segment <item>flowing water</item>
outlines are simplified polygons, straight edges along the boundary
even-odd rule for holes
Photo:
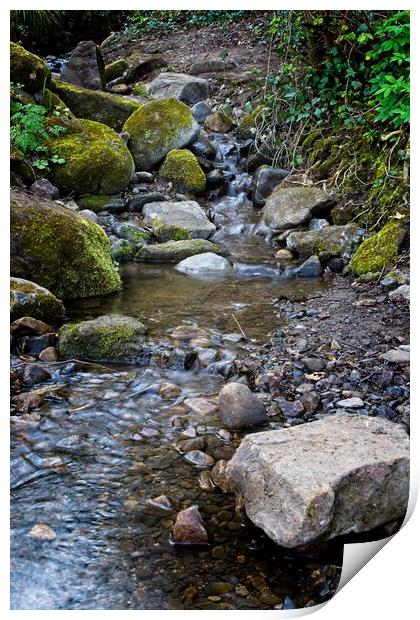
[[[217,459],[229,459],[240,440],[239,435],[221,433],[217,414],[203,416],[182,404],[186,397],[203,397],[214,403],[234,356],[252,351],[256,343],[284,324],[272,300],[282,295],[309,297],[328,285],[322,280],[292,280],[283,278],[260,216],[246,197],[251,178],[241,170],[241,158],[236,144],[224,137],[212,136],[218,153],[215,163],[230,179],[225,195],[210,197],[211,215],[219,228],[214,238],[228,250],[235,267],[231,275],[198,277],[178,273],[172,265],[129,264],[121,267],[123,289],[117,295],[77,302],[68,311],[72,320],[116,312],[142,318],[157,352],[146,367],[116,365],[99,367],[70,363],[52,366],[54,391],[40,411],[40,420],[12,417],[12,564],[12,609],[269,609],[280,604],[298,607],[322,602],[331,596],[341,573],[342,546],[335,545],[312,557],[289,553],[273,544],[260,530],[236,513],[234,497],[219,490],[207,492],[200,489],[196,478],[204,468],[188,461],[175,447],[184,430],[208,437],[207,452]],[[170,535],[177,509],[198,505],[209,533],[209,546],[192,548],[171,545]],[[176,326],[194,323],[208,331],[208,336],[188,343],[175,341],[170,335]],[[150,513],[145,501],[163,494],[169,497],[175,509],[162,517]],[[48,524],[56,538],[42,541],[29,533],[36,524]],[[181,386],[181,396],[166,399],[158,393],[163,381]],[[266,428],[277,428],[273,420]],[[248,340],[240,339],[242,329]]]

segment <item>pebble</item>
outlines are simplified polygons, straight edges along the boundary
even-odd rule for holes
[[[39,355],[39,360],[45,362],[54,362],[58,361],[58,354],[56,349],[52,346],[51,346],[42,350]]]
[[[392,363],[410,363],[410,351],[405,351],[398,349],[392,349],[380,355],[380,358]]]
[[[215,460],[210,456],[203,452],[199,450],[193,450],[185,454],[184,458],[188,461],[197,466],[204,467],[209,467],[215,464]]]
[[[147,499],[145,503],[145,508],[148,513],[156,516],[167,515],[173,512],[174,508],[169,498],[165,495],[161,495],[157,497],[152,499]]]
[[[343,408],[360,408],[364,406],[364,404],[363,400],[357,397],[351,397],[353,398],[348,398],[341,400],[337,402],[337,406]]]
[[[140,431],[140,435],[146,438],[153,438],[159,436],[160,432],[156,429],[147,427],[145,427]]]
[[[201,415],[210,415],[216,412],[218,408],[217,405],[203,398],[188,398],[184,401],[184,405],[188,407],[192,411]]]
[[[28,535],[33,538],[40,540],[53,540],[56,538],[56,534],[52,528],[46,524],[41,523],[33,526]]]
[[[323,360],[319,358],[311,357],[306,357],[301,359],[308,371],[313,372],[319,372],[323,370],[326,366],[326,362]]]
[[[215,489],[215,485],[211,477],[211,474],[209,470],[205,470],[201,472],[200,472],[198,476],[198,483],[201,490],[207,492],[213,492]]]
[[[190,452],[196,450],[203,450],[206,446],[206,441],[205,437],[201,436],[202,437],[196,437],[184,440],[177,443],[177,447],[181,452],[185,453]]]

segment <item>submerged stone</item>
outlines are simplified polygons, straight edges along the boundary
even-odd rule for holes
[[[205,253],[189,257],[190,258],[185,259],[176,265],[175,269],[183,273],[204,274],[231,272],[233,269],[232,264],[227,259],[212,252],[205,252]]]
[[[196,505],[194,505],[178,513],[172,534],[173,543],[186,544],[208,544],[208,535],[204,525],[203,519]]]

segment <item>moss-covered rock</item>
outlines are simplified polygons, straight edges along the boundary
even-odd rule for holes
[[[135,260],[142,262],[155,263],[177,263],[193,255],[209,252],[217,254],[224,255],[225,253],[222,247],[209,241],[202,239],[170,241],[163,243],[143,246],[135,256]]]
[[[335,202],[335,198],[329,193],[319,188],[311,186],[289,187],[285,187],[278,185],[267,199],[264,209],[264,215],[265,223],[274,230],[279,231],[284,230],[307,223],[313,217],[331,208]]]
[[[136,252],[137,252],[137,246],[125,239],[119,239],[112,244],[111,255],[114,261],[119,263],[123,263],[128,262],[133,260]]]
[[[217,111],[206,118],[204,125],[206,129],[213,132],[222,133],[227,133],[233,128],[234,124],[232,118],[222,111]]]
[[[144,336],[146,332],[145,326],[137,319],[120,315],[106,315],[96,319],[62,326],[59,331],[58,342],[59,355],[64,358],[75,358],[94,361],[138,362],[143,360],[145,355],[144,348]]]
[[[92,211],[95,213],[102,210],[104,207],[112,202],[112,196],[104,194],[97,195],[93,194],[89,194],[83,196],[79,198],[77,202],[81,209],[87,209]]]
[[[11,185],[19,185],[21,186],[25,183],[32,183],[35,181],[36,177],[33,169],[21,151],[12,145],[10,147],[10,163],[11,181]]]
[[[237,129],[236,127],[235,133],[238,139],[249,139],[254,137],[256,133],[256,128],[259,122],[262,118],[262,114],[263,110],[261,106],[257,106],[257,107],[254,111],[244,114],[239,123]]]
[[[193,153],[186,149],[173,149],[167,155],[159,171],[159,177],[165,180],[173,182],[178,189],[182,191],[189,192],[193,194],[200,194],[205,190],[206,184],[206,177],[197,160]]]
[[[327,226],[323,228],[314,230],[294,232],[290,233],[287,238],[287,249],[297,254],[301,257],[306,258],[316,255],[324,262],[332,258],[339,257],[349,258],[354,250],[360,242],[363,236],[363,230],[358,228],[357,225],[351,224],[344,226]]]
[[[72,194],[77,196],[85,194],[114,194],[125,188],[130,182],[134,169],[134,164],[130,153],[125,143],[119,135],[112,129],[103,124],[88,120],[72,119],[66,119],[59,117],[50,119],[51,124],[60,124],[67,128],[67,133],[57,136],[49,136],[46,144],[51,154],[56,154],[65,159],[65,164],[55,166],[48,175],[50,179],[60,190],[60,194]]]
[[[106,83],[108,83],[119,77],[121,77],[128,68],[129,64],[126,59],[120,58],[105,66],[105,79]]]
[[[56,80],[52,80],[51,85],[51,90],[58,95],[76,117],[90,120],[102,123],[118,132],[122,130],[124,124],[131,115],[143,105],[142,103],[130,100],[118,95],[91,90],[65,82]]]
[[[144,170],[149,170],[164,158],[170,150],[183,148],[195,140],[201,128],[194,118],[188,106],[174,98],[151,101],[134,112],[126,122],[123,129],[131,135],[128,145],[134,159],[137,169]]]
[[[29,52],[19,45],[12,42],[10,45],[10,81],[16,84],[21,84],[24,88],[30,92],[36,92],[48,86],[51,78],[51,72],[46,62],[37,56]]]
[[[208,220],[204,211],[196,201],[181,201],[176,203],[166,202],[157,202],[146,204],[143,208],[143,215],[145,224],[151,227],[157,239],[162,242],[173,240],[177,241],[185,239],[207,239],[216,229],[215,225]]]
[[[11,276],[34,280],[62,299],[87,297],[106,294],[118,290],[121,285],[121,280],[111,260],[109,240],[100,226],[52,201],[28,194],[20,190],[13,190],[11,194]]]
[[[55,325],[59,324],[63,321],[65,313],[65,309],[62,301],[58,299],[47,289],[31,281],[25,279],[12,277],[10,280],[10,315],[11,321],[27,316]]]
[[[382,272],[391,269],[397,261],[399,249],[406,233],[399,220],[390,220],[379,232],[365,240],[357,250],[350,262],[349,267],[354,274],[359,276],[371,272]]]

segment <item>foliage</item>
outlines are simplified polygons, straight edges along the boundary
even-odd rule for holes
[[[41,38],[47,34],[49,30],[60,27],[64,11],[58,10],[13,10],[11,13],[11,20],[12,40],[15,35],[24,38],[29,36]]]
[[[48,169],[50,164],[64,164],[65,160],[57,154],[50,154],[45,146],[45,142],[48,138],[48,135],[57,136],[67,132],[66,128],[59,125],[55,125],[45,126],[45,120],[47,112],[46,108],[40,105],[33,103],[28,103],[24,104],[13,99],[11,101],[11,113],[10,120],[11,124],[10,133],[10,138],[12,145],[19,149],[25,155],[33,156],[32,165],[41,170]],[[53,116],[60,116],[61,111],[55,108],[53,112]],[[16,85],[12,85],[11,89],[12,95],[16,89]]]
[[[164,28],[170,31],[177,29],[181,29],[200,26],[209,26],[214,24],[225,25],[228,21],[240,19],[247,12],[242,10],[236,11],[228,11],[224,10],[214,11],[196,10],[198,11],[176,10],[169,11],[167,10],[150,10],[146,11],[131,11],[127,19],[125,27],[125,33],[133,35],[140,34],[143,32],[149,32]]]

